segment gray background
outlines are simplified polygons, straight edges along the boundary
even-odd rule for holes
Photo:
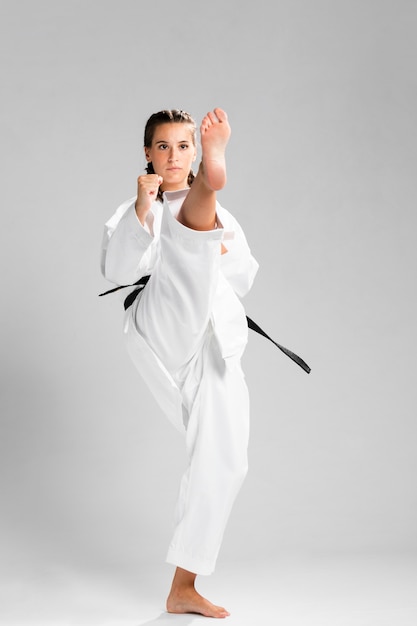
[[[248,313],[279,341],[298,352],[313,368],[309,377],[264,340],[252,334],[244,360],[252,406],[250,471],[227,530],[220,562],[277,558],[286,553],[412,551],[417,549],[416,462],[416,143],[416,53],[417,3],[405,0],[283,0],[279,2],[183,2],[4,0],[0,3],[2,196],[1,243],[2,282],[0,484],[1,565],[7,577],[40,570],[48,564],[82,570],[163,561],[171,532],[172,513],[185,458],[182,440],[167,423],[134,370],[123,345],[120,297],[97,298],[108,285],[98,272],[102,225],[123,200],[135,194],[135,178],[143,171],[142,134],[145,121],[156,109],[176,107],[189,110],[197,120],[216,105],[227,109],[233,130],[229,153],[229,181],[219,200],[239,218],[261,267],[255,285],[245,302]]]

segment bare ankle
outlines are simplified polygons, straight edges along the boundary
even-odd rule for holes
[[[214,618],[224,618],[230,615],[228,611],[222,607],[214,605],[198,593],[195,588],[195,584],[196,574],[177,567],[172,583],[171,589],[166,604],[167,612],[176,614],[195,613]]]

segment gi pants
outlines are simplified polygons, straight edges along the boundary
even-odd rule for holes
[[[208,575],[213,572],[227,521],[234,501],[247,472],[247,454],[249,427],[249,403],[247,389],[240,363],[240,359],[247,341],[247,325],[243,307],[222,276],[220,251],[222,228],[211,231],[195,231],[179,223],[175,218],[184,198],[184,192],[165,193],[160,243],[160,257],[144,290],[127,313],[125,328],[128,350],[134,362],[169,419],[184,433],[188,458],[188,467],[181,481],[175,516],[175,528],[167,557],[168,562],[195,573]]]

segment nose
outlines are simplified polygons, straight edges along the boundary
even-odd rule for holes
[[[171,147],[169,153],[168,161],[173,162],[177,160],[177,152],[175,148],[176,147]]]

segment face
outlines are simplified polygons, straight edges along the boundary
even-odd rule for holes
[[[145,155],[148,162],[152,162],[155,173],[163,177],[163,182],[160,188],[164,191],[174,191],[188,187],[187,179],[193,162],[196,158],[196,148],[193,142],[193,133],[190,126],[186,123],[165,123],[156,127],[153,138],[151,148],[145,148]]]

